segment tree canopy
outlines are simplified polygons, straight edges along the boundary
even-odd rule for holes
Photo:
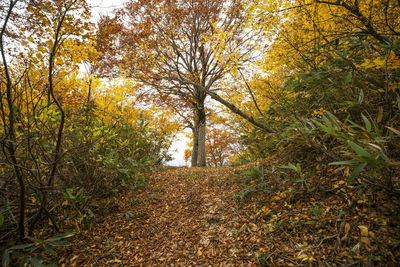
[[[208,95],[225,105],[232,110],[257,124],[255,120],[234,106],[234,104],[218,96],[217,92],[223,89],[222,80],[242,67],[251,63],[254,59],[256,50],[255,45],[260,41],[261,31],[250,30],[250,22],[246,10],[246,6],[252,5],[254,1],[226,1],[214,0],[212,1],[132,1],[119,11],[114,21],[115,27],[101,26],[104,30],[121,27],[120,31],[115,34],[119,52],[112,60],[122,66],[121,73],[126,77],[134,78],[144,86],[148,86],[157,90],[160,98],[173,102],[180,102],[191,112],[188,125],[193,131],[192,165],[205,166],[205,132],[206,124],[205,101]],[[112,19],[105,17],[100,25],[107,25]]]

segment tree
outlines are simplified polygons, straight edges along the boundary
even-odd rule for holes
[[[224,166],[230,163],[234,157],[234,155],[238,153],[240,149],[239,136],[236,131],[235,126],[237,126],[226,118],[230,115],[220,109],[219,112],[215,112],[215,110],[211,110],[207,109],[207,116],[209,122],[207,126],[206,137],[206,154],[207,166],[218,167]],[[184,153],[184,157],[185,161],[190,161],[192,154],[192,149],[187,148]],[[191,142],[186,145],[192,146]],[[187,137],[193,137],[188,134]]]
[[[193,138],[192,166],[206,166],[205,146],[206,130],[206,115],[205,108],[207,95],[225,105],[232,111],[267,131],[273,131],[243,112],[234,105],[217,94],[221,89],[219,82],[230,73],[236,71],[238,67],[251,62],[260,35],[248,29],[249,22],[244,7],[252,3],[252,0],[233,0],[229,1],[213,0],[172,1],[168,0],[141,0],[130,2],[122,9],[118,13],[115,19],[103,18],[98,30],[122,27],[121,31],[116,36],[117,40],[112,43],[118,45],[119,53],[112,61],[122,67],[122,71],[125,76],[136,79],[145,87],[151,87],[157,90],[159,97],[167,96],[174,101],[180,101],[191,110]],[[111,22],[115,23],[115,27],[105,26]]]
[[[296,1],[287,1],[281,6],[275,6],[269,1],[259,2],[256,20],[266,25],[266,34],[271,36],[270,47],[265,55],[265,60],[260,66],[267,75],[260,77],[256,83],[251,83],[255,92],[264,97],[263,102],[271,101],[269,108],[264,109],[269,125],[274,125],[282,136],[276,135],[271,138],[254,131],[245,135],[250,143],[261,144],[257,151],[270,151],[283,146],[285,139],[297,147],[299,154],[303,154],[301,147],[323,153],[327,156],[334,156],[333,145],[322,138],[318,140],[311,135],[313,119],[321,118],[327,110],[343,121],[350,120],[355,123],[365,126],[366,117],[375,123],[375,127],[386,137],[382,139],[392,140],[387,146],[393,149],[393,158],[398,157],[396,153],[397,145],[390,137],[391,133],[387,127],[395,127],[398,121],[398,95],[400,71],[399,42],[400,23],[398,16],[400,9],[400,2],[396,0],[378,1],[357,1],[347,0],[337,1],[300,0]],[[385,146],[369,137],[365,143],[374,144],[375,141],[385,151]],[[284,149],[291,151],[288,144]],[[347,135],[352,136],[350,129]],[[389,173],[386,177],[391,180]],[[357,142],[364,142],[361,138]]]
[[[330,110],[341,109],[336,105],[345,98],[349,99],[353,96],[358,96],[362,93],[366,99],[381,97],[380,105],[383,109],[386,119],[397,113],[396,108],[392,103],[397,101],[395,90],[396,85],[399,81],[396,68],[400,59],[399,40],[400,26],[398,16],[400,9],[400,4],[398,0],[372,1],[299,0],[287,3],[283,6],[273,7],[269,1],[258,4],[258,21],[265,21],[271,25],[268,34],[273,37],[270,48],[261,67],[269,74],[264,80],[264,91],[271,90],[277,92],[273,98],[282,102],[302,99],[307,93],[309,100],[315,108],[311,109],[304,105],[304,113],[311,114],[315,109],[322,108],[320,101],[325,99],[330,100],[323,103],[325,109]],[[300,74],[297,81],[291,81],[291,87],[296,84],[297,92],[282,92],[281,87],[289,82],[290,78]],[[314,74],[314,84],[306,84],[308,79]],[[285,95],[287,99],[277,99],[277,94]],[[318,92],[321,96],[315,94],[316,87],[322,89]],[[334,68],[337,74],[333,75],[330,68]],[[379,96],[375,93],[380,90],[384,91]],[[271,18],[277,19],[271,23]]]
[[[207,134],[206,146],[208,162],[211,166],[218,167],[223,166],[228,163],[236,151],[235,150],[235,146],[238,142],[238,139],[233,137],[232,133],[226,130],[222,129],[215,128],[210,131]]]
[[[1,141],[3,148],[3,156],[14,171],[11,177],[15,177],[19,186],[19,236],[21,240],[25,238],[25,217],[26,185],[35,184],[35,192],[39,197],[39,207],[35,216],[30,222],[29,229],[31,233],[35,224],[44,213],[49,214],[46,209],[49,188],[53,186],[59,164],[62,157],[63,134],[66,116],[62,100],[64,75],[78,66],[80,58],[73,55],[84,47],[77,44],[84,42],[83,34],[89,25],[87,21],[89,12],[85,0],[63,0],[33,1],[11,0],[13,1],[2,1],[2,21],[0,37],[1,63],[1,111],[2,123],[1,127],[4,131]],[[48,96],[44,106],[43,96]],[[40,142],[46,139],[49,143]]]
[[[25,183],[21,167],[19,164],[16,154],[16,133],[15,124],[16,118],[15,111],[13,86],[15,86],[11,73],[7,55],[7,51],[5,46],[6,40],[7,30],[12,22],[13,17],[17,5],[19,1],[15,0],[5,4],[5,11],[2,15],[2,26],[0,34],[0,46],[2,65],[1,71],[2,71],[1,99],[2,123],[4,134],[2,137],[2,141],[3,151],[13,168],[16,179],[19,186],[19,217],[18,226],[19,236],[21,240],[25,237]],[[3,103],[4,94],[6,99],[6,104]]]

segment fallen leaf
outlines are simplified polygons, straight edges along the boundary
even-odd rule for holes
[[[305,254],[301,254],[297,256],[296,255],[296,259],[298,259],[302,261],[305,261],[309,259],[309,257]]]
[[[351,224],[347,223],[345,225],[345,229],[344,236],[340,239],[343,241],[347,239],[348,238],[348,234],[350,230],[350,225]]]
[[[371,238],[375,238],[375,234],[371,231],[368,232],[368,233]]]
[[[371,245],[371,243],[368,237],[362,236],[361,238],[361,242],[369,246]]]
[[[274,201],[279,201],[281,198],[279,196],[275,196],[271,199]]]
[[[382,121],[383,117],[383,107],[381,106],[380,105],[379,110],[377,118],[377,122],[380,123]]]
[[[357,227],[359,228],[361,232],[361,236],[366,237],[368,237],[368,228],[366,226],[360,225]]]

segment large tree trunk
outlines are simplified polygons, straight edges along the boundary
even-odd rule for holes
[[[198,125],[195,123],[197,122],[196,118],[196,114],[193,116],[195,116],[194,121],[195,121],[194,126],[192,129],[193,133],[193,145],[192,150],[191,163],[191,167],[195,167],[197,166],[198,152]]]
[[[191,166],[194,167],[198,166],[201,167],[206,167],[206,150],[205,148],[206,144],[205,140],[206,136],[206,114],[204,108],[204,103],[197,103],[193,110],[194,119],[193,136],[193,146],[191,162]]]
[[[199,123],[198,128],[199,126],[198,137],[198,149],[197,166],[204,167],[206,166],[206,147],[205,149],[206,143],[206,115],[204,110],[204,106],[202,108],[198,110],[199,116],[198,114],[199,119]]]

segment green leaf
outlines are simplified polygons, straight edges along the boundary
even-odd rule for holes
[[[129,157],[128,158],[129,163],[130,162],[133,167],[138,167],[138,165],[136,161]]]
[[[371,158],[371,154],[362,148],[362,147],[355,143],[349,140],[347,142],[352,149],[360,156],[368,158]]]
[[[42,242],[43,240],[31,237],[27,237],[27,239],[29,239],[31,241],[36,243],[37,242]]]
[[[33,246],[35,244],[19,244],[21,245],[16,245],[9,248],[8,249],[8,250],[12,250],[25,249]],[[37,241],[35,242],[39,242],[41,241]]]
[[[34,267],[43,267],[42,263],[40,262],[42,261],[36,258],[30,258],[29,261],[32,265]]]
[[[26,249],[26,251],[30,253],[42,247],[40,246],[33,246]]]
[[[86,211],[89,216],[89,218],[95,218],[96,216],[91,209],[87,208]]]
[[[5,249],[2,255],[2,265],[3,267],[7,267],[10,261],[10,255],[8,249]]]
[[[55,236],[51,238],[50,237],[48,241],[51,242],[60,240],[66,238],[73,236],[75,234],[72,232],[66,232],[66,233]]]
[[[4,221],[4,216],[0,214],[0,227],[3,225]]]
[[[80,198],[83,194],[83,188],[80,188],[76,194],[77,198],[79,196]]]
[[[289,166],[285,165],[280,165],[276,167],[286,169],[293,169]]]
[[[72,190],[71,189],[67,189],[67,191],[66,189],[67,195],[69,199],[73,199],[74,196],[73,196],[71,192]]]
[[[277,166],[277,167],[285,169],[289,169],[293,170],[298,173],[302,172],[301,171],[301,167],[299,163],[298,162],[296,166],[291,163],[288,163],[288,165],[283,165]]]
[[[322,118],[326,124],[327,127],[331,129],[335,129],[334,128],[331,123],[329,119],[328,119],[324,114]]]
[[[274,173],[276,169],[276,168],[275,164],[273,167],[272,165],[271,172],[272,173]]]
[[[251,167],[251,169],[246,171],[242,173],[242,175],[249,176],[253,178],[262,178],[264,176],[263,171],[263,170],[259,168],[260,167],[254,165],[254,166]]]
[[[350,83],[352,79],[352,72],[349,72],[346,77],[345,82],[346,85]]]
[[[347,165],[351,164],[360,163],[360,161],[358,160],[351,160],[347,161],[344,161],[332,162],[327,165]]]
[[[348,120],[345,121],[348,122],[352,127],[357,128],[364,131],[365,129],[366,128],[358,124],[353,122],[354,121]],[[351,129],[348,129],[350,133],[351,131],[352,133]]]
[[[385,127],[387,128],[396,134],[400,136],[400,131],[394,128],[387,126]]]
[[[360,103],[361,105],[364,99],[364,93],[362,89],[361,88],[358,100],[359,105]]]
[[[347,185],[349,185],[360,173],[367,165],[368,163],[366,162],[364,162],[362,163],[355,168],[354,169],[349,177],[347,181]]]
[[[301,168],[298,162],[296,165],[296,167],[294,164],[290,163],[288,163],[288,165],[290,168],[291,169],[297,172],[298,173],[302,172],[301,171]]]
[[[326,111],[326,113],[333,122],[337,123],[339,120],[337,117],[330,112],[328,111]]]
[[[52,254],[56,253],[55,252],[53,249],[46,244],[43,244],[43,248],[48,252]]]
[[[361,114],[363,121],[364,119],[365,126],[368,132],[370,132],[372,128],[371,125],[370,121],[362,114]]]
[[[297,163],[296,166],[297,171],[300,175],[302,169],[299,163]]]
[[[52,241],[50,242],[49,240],[48,245],[60,247],[64,247],[69,245],[71,244],[67,241],[63,240],[58,240],[60,241]]]
[[[329,128],[321,123],[315,120],[313,121],[317,126],[318,127],[325,132],[329,134],[333,134],[332,135],[334,134],[334,131]]]
[[[129,174],[129,169],[127,169],[119,168],[118,170],[119,172],[124,174],[128,176]]]
[[[128,211],[125,213],[126,221],[127,219],[128,223],[131,218],[134,219],[135,219],[135,215],[132,211]]]
[[[385,161],[388,163],[392,162],[391,161],[389,157],[384,153],[382,152],[378,152],[380,157]]]

